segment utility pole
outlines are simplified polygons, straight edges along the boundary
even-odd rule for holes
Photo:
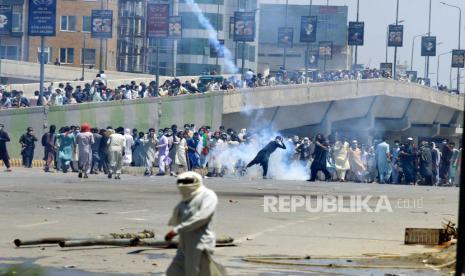
[[[100,42],[99,57],[99,70],[102,71],[103,69],[103,38],[100,38]],[[103,0],[99,1],[101,2],[100,10],[103,10]]]
[[[305,83],[309,82],[308,81],[308,70],[309,54],[310,44],[308,41],[306,44],[305,62]],[[309,17],[311,17],[312,5],[312,0],[310,0],[309,9]]]
[[[354,63],[356,67],[358,63],[358,45],[355,45],[355,56]],[[358,24],[359,18],[359,0],[357,0],[357,7],[356,20]]]
[[[429,3],[429,15],[428,32],[428,36],[431,36],[431,7],[432,1],[430,0]],[[430,58],[428,55],[426,58],[426,66],[425,79],[429,79],[429,66]],[[431,83],[430,81],[429,83]]]
[[[395,80],[397,77],[397,46],[395,46],[394,53],[393,71],[393,79]],[[398,25],[398,20],[399,4],[399,0],[397,0],[396,9],[396,25]]]
[[[287,49],[287,45],[284,45],[283,54],[283,70],[287,69],[286,68],[286,61]],[[288,0],[286,0],[285,9],[285,27],[287,28],[288,24],[287,26],[288,16]]]

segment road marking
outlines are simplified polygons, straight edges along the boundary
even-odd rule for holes
[[[336,216],[336,214],[329,214],[329,215],[313,217],[306,219],[290,222],[286,224],[271,227],[262,231],[244,236],[234,240],[235,243],[241,243],[245,241],[250,239],[254,239],[262,235],[267,232],[272,232],[291,226],[298,224],[303,223],[310,221],[318,220],[322,218],[326,218],[334,216]]]
[[[135,210],[127,211],[117,212],[117,214],[126,214],[133,213],[142,212],[146,212],[150,210],[146,209],[143,209],[141,210]]]
[[[140,221],[146,221],[149,219],[141,218],[125,218],[129,220]]]
[[[17,225],[16,228],[27,228],[39,226],[46,225],[56,224],[60,222],[58,221],[48,221],[44,222],[31,224]]]

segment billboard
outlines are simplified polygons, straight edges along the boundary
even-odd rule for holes
[[[280,27],[278,30],[278,47],[281,48],[292,48],[293,46],[293,28],[285,27]]]
[[[302,16],[301,19],[300,38],[300,42],[304,42],[311,43],[316,41],[317,20],[317,16]]]
[[[111,10],[92,10],[91,17],[91,37],[94,38],[112,38],[112,33],[113,11]]]
[[[147,6],[147,14],[149,15],[147,18],[147,37],[152,38],[167,38],[169,34],[169,4],[161,4],[149,3]]]
[[[403,45],[403,25],[389,25],[388,38],[388,46],[391,47],[402,47]]]
[[[333,51],[333,42],[331,41],[320,41],[319,44],[319,56],[321,57],[325,57],[325,59],[332,59]]]
[[[421,56],[436,56],[436,37],[434,36],[423,36],[421,42]]]
[[[0,5],[0,35],[10,35],[12,27],[12,6],[8,5]]]
[[[456,68],[464,68],[465,66],[465,50],[452,50],[452,63],[451,67]]]
[[[57,0],[29,0],[28,21],[28,36],[56,36],[56,8]]]
[[[182,37],[182,17],[180,16],[170,16],[169,19],[169,32],[168,34],[171,39],[181,39]]]
[[[392,75],[392,71],[393,67],[392,63],[380,63],[380,71],[384,72],[382,73],[387,73],[391,75]]]
[[[213,58],[223,58],[224,56],[224,45],[225,41],[220,39],[219,41],[218,39],[219,44],[210,43],[210,57]]]
[[[348,45],[355,46],[360,46],[364,44],[364,22],[349,22],[348,35]]]
[[[238,41],[253,42],[255,39],[255,12],[235,12],[234,15],[234,41]]]

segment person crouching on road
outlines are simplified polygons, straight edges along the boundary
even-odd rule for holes
[[[182,196],[182,200],[175,208],[172,216],[169,221],[169,225],[175,227],[165,235],[165,240],[170,241],[177,235],[179,235],[179,241],[176,255],[167,270],[166,276],[186,276],[209,275],[226,275],[225,269],[220,265],[216,263],[212,260],[211,256],[215,247],[215,235],[213,231],[213,219],[216,209],[218,201],[217,196],[215,192],[205,187],[202,182],[202,176],[194,172],[187,172],[180,174],[177,178],[177,187]]]
[[[110,134],[108,141],[110,166],[110,171],[107,178],[111,179],[113,174],[115,174],[115,179],[120,179],[120,175],[122,170],[122,160],[125,149],[126,142],[124,136],[124,128],[120,127],[116,129],[116,133]]]

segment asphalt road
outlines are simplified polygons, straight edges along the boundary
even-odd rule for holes
[[[444,218],[456,218],[458,202],[458,188],[368,184],[262,180],[253,180],[246,178],[205,178],[205,185],[216,191],[219,197],[219,205],[215,225],[217,236],[228,235],[234,237],[238,246],[219,248],[215,254],[215,259],[226,266],[230,275],[289,275],[312,274],[312,270],[303,267],[263,265],[241,261],[244,256],[267,256],[271,255],[290,256],[361,256],[368,253],[377,253],[406,255],[412,253],[438,251],[433,247],[404,245],[404,228],[409,227],[440,227]],[[36,264],[48,268],[57,275],[118,274],[129,275],[161,274],[166,268],[175,252],[173,249],[150,249],[136,252],[138,248],[117,248],[103,247],[81,248],[60,248],[56,245],[15,248],[12,242],[15,238],[28,239],[58,236],[92,236],[117,232],[136,232],[146,229],[153,229],[158,237],[162,237],[169,229],[167,222],[174,206],[180,199],[173,177],[153,177],[149,178],[123,175],[122,181],[108,180],[104,175],[92,176],[88,179],[78,179],[76,174],[47,174],[39,170],[16,169],[13,173],[0,172],[0,268],[10,264],[25,262]],[[388,199],[393,212],[309,212],[299,207],[296,212],[264,212],[264,195],[291,195],[310,196],[314,199],[320,196],[373,196],[368,205],[374,209],[380,196]],[[363,275],[353,271],[342,274],[351,275]]]

